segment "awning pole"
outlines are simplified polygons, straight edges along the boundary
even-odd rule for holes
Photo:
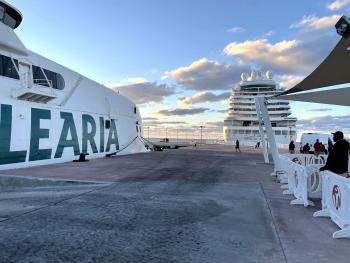
[[[263,127],[263,121],[261,112],[260,107],[259,100],[258,102],[255,98],[256,106],[256,108],[259,125],[260,140],[263,148],[264,162],[268,164],[269,162],[268,151],[265,138],[265,133]]]
[[[275,139],[273,132],[271,123],[267,108],[267,102],[265,98],[266,97],[264,97],[259,96],[255,98],[256,104],[260,106],[257,108],[259,108],[264,125],[266,134],[267,134],[267,138],[270,146],[273,160],[275,168],[275,173],[282,172],[282,171],[279,158],[279,154]]]

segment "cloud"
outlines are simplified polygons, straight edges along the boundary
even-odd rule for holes
[[[208,102],[214,102],[226,100],[228,99],[231,93],[232,92],[226,92],[219,94],[215,94],[211,92],[199,92],[194,95],[195,96],[189,97],[185,97],[179,98],[179,101],[180,105],[186,106],[190,104],[194,104]]]
[[[325,34],[309,34],[305,40],[300,39],[286,40],[274,43],[270,42],[266,39],[249,40],[242,42],[233,42],[227,45],[223,50],[224,54],[238,58],[244,63],[248,64],[252,64],[254,63],[263,68],[271,70],[280,75],[286,74],[301,75],[310,73],[329,53],[331,49],[334,45],[338,38],[331,34],[323,33]]]
[[[318,31],[328,29],[334,26],[341,16],[339,15],[333,15],[321,17],[318,17],[314,15],[309,15],[307,16],[303,16],[303,18],[298,22],[289,26],[292,28],[303,28],[309,30]]]
[[[304,79],[304,77],[303,76],[295,75],[280,75],[279,77],[278,75],[279,82],[281,87],[286,88],[291,88],[293,87]]]
[[[304,109],[304,112],[321,112],[330,111],[333,109],[327,108],[319,108],[317,109]]]
[[[328,115],[325,115],[321,116],[308,116],[300,118],[297,123],[297,126],[299,130],[308,131],[321,132],[328,133],[333,132],[338,130],[342,131],[346,134],[350,135],[350,115],[342,115],[334,116]]]
[[[132,77],[124,79],[122,83],[127,84],[133,84],[146,83],[147,81],[147,80],[141,77]]]
[[[245,32],[245,29],[241,27],[233,27],[229,29],[228,28],[227,32],[234,33],[240,33]]]
[[[123,95],[127,97],[137,104],[158,103],[163,101],[165,97],[175,94],[175,89],[165,84],[159,84],[155,82],[151,83],[152,82],[141,82],[141,83],[122,85],[123,86],[113,85],[108,85],[111,89],[118,91]]]
[[[218,110],[215,112],[222,113],[228,113],[228,109],[224,109],[222,110]]]
[[[208,108],[204,108],[200,107],[201,108],[195,108],[185,109],[179,108],[163,110],[160,110],[156,112],[155,113],[159,115],[168,116],[178,116],[191,115],[200,114],[205,112],[209,110]]]
[[[188,125],[188,123],[183,121],[164,121],[155,120],[151,121],[143,121],[143,126],[152,126],[156,127],[171,126]]]
[[[338,10],[348,5],[349,3],[350,5],[350,0],[337,0],[333,2],[332,2],[328,4],[327,3],[327,8],[331,10]]]
[[[190,66],[181,67],[170,72],[170,74],[175,80],[178,84],[183,86],[188,89],[201,91],[206,90],[224,90],[229,88],[234,83],[239,81],[241,72],[249,69],[249,67],[245,65],[237,64],[220,64],[219,62],[208,60],[207,58],[203,58],[193,62]]]
[[[202,125],[206,128],[208,128],[222,130],[223,126],[224,126],[224,122],[222,121],[217,121],[215,122],[207,122],[203,124],[205,125]]]

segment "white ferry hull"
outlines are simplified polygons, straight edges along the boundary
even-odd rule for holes
[[[88,153],[87,159],[101,158],[106,156],[106,154],[116,153],[118,155],[146,152],[144,145],[135,129],[135,121],[133,118],[122,117],[117,119],[110,119],[107,114],[97,114],[90,112],[73,111],[68,109],[49,107],[40,107],[40,105],[25,103],[18,103],[14,104],[9,101],[0,103],[0,169],[8,169],[56,163],[68,162],[78,158],[81,153]],[[106,120],[110,120],[110,128],[106,130],[105,123]],[[135,130],[135,134],[129,131]]]
[[[142,135],[142,120],[138,109],[135,104],[118,93],[57,63],[28,50],[14,32],[22,20],[21,14],[5,2],[0,0],[0,8],[8,19],[0,19],[0,85],[1,89],[0,98],[0,169],[7,169],[72,161],[77,158],[81,153],[88,154],[87,159],[100,158],[110,154],[122,155],[143,152],[147,151],[141,139]]]

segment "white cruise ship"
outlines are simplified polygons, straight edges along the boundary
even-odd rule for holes
[[[258,119],[256,111],[255,98],[257,96],[265,96],[267,97],[275,95],[283,91],[273,79],[273,74],[271,71],[267,71],[264,77],[260,71],[252,70],[250,74],[244,73],[241,74],[241,81],[237,87],[232,88],[232,92],[229,101],[229,105],[228,116],[225,118],[223,131],[224,135],[224,139],[226,143],[232,144],[238,139],[241,145],[250,146],[254,146],[260,140]],[[269,100],[267,107],[278,146],[283,147],[289,144],[290,141],[296,139],[296,118],[289,116],[292,114],[290,110],[289,102],[284,100]]]

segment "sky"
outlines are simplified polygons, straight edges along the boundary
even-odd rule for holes
[[[264,1],[254,0],[171,0],[106,0],[102,1],[70,0],[51,1],[43,0],[8,0],[8,2],[18,8],[24,16],[23,22],[16,31],[27,48],[74,70],[129,97],[139,105],[145,126],[146,136],[149,128],[151,137],[177,136],[187,138],[199,136],[199,127],[204,126],[205,137],[213,139],[221,139],[223,120],[227,114],[228,105],[227,101],[232,87],[239,82],[241,73],[256,69],[263,71],[272,70],[276,79],[285,88],[291,88],[314,70],[329,53],[340,39],[333,26],[342,15],[350,15],[350,0],[299,0],[291,1],[269,0]],[[350,136],[350,113],[347,107],[296,102],[291,103],[293,115],[298,118],[297,126],[299,135],[303,132],[330,132],[336,130],[342,130]]]

